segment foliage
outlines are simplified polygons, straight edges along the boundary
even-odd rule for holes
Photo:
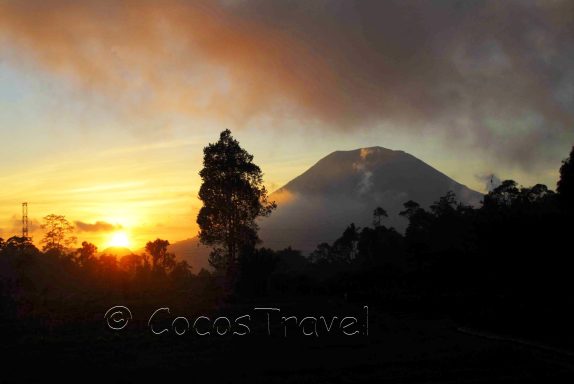
[[[84,241],[82,243],[82,247],[77,249],[75,253],[76,259],[79,265],[84,267],[88,265],[93,261],[97,252],[97,248],[94,244]]]
[[[560,178],[557,184],[557,192],[563,205],[570,209],[574,208],[574,145],[568,158],[564,160],[560,169]]]
[[[373,226],[375,226],[376,227],[381,225],[382,219],[384,217],[388,217],[388,215],[386,211],[381,207],[376,207],[373,213]]]
[[[166,240],[162,240],[158,238],[152,242],[151,241],[147,243],[145,249],[147,253],[151,256],[152,260],[152,270],[160,270],[164,271],[169,272],[175,267],[176,263],[175,258],[175,254],[168,252],[167,248],[171,244]]]
[[[63,254],[65,250],[76,242],[77,238],[71,235],[74,231],[74,227],[64,216],[60,215],[50,214],[43,218],[44,221],[41,227],[45,232],[44,238],[40,241],[43,246],[43,251],[50,251]]]
[[[253,161],[253,156],[243,149],[231,135],[230,130],[226,130],[221,133],[218,141],[204,148],[203,169],[199,172],[203,182],[199,192],[199,197],[204,204],[196,218],[200,228],[199,236],[202,243],[214,247],[210,259],[211,265],[218,270],[230,273],[235,269],[242,254],[252,252],[259,239],[257,234],[258,226],[255,221],[257,217],[269,215],[276,206],[275,202],[269,202],[267,198],[267,190],[263,184],[262,171]]]

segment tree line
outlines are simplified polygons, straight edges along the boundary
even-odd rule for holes
[[[277,205],[268,199],[261,169],[253,163],[253,157],[226,131],[222,132],[218,141],[205,147],[203,168],[200,173],[203,183],[199,192],[203,205],[197,217],[200,242],[211,247],[210,261],[214,272],[202,271],[194,275],[185,261],[179,261],[168,251],[169,241],[158,239],[147,243],[144,254],[118,257],[97,253],[96,245],[86,242],[72,252],[68,250],[73,241],[69,224],[63,216],[49,215],[44,220],[44,235],[41,251],[27,238],[13,237],[5,241],[0,239],[0,294],[4,312],[15,315],[24,303],[41,301],[40,294],[61,296],[80,287],[91,296],[111,292],[137,296],[142,292],[181,292],[198,297],[230,296],[249,297],[297,297],[311,295],[335,297],[351,301],[374,302],[384,305],[435,310],[444,309],[465,320],[514,324],[521,319],[555,319],[559,322],[574,320],[565,310],[573,284],[572,274],[574,262],[568,250],[574,209],[574,148],[560,168],[560,178],[555,192],[541,184],[523,188],[512,180],[506,180],[484,196],[482,204],[477,207],[461,204],[453,192],[448,192],[427,208],[414,201],[406,201],[400,216],[409,223],[404,234],[384,224],[388,214],[383,207],[373,207],[372,225],[360,228],[351,223],[333,243],[321,243],[309,256],[291,248],[276,251],[259,245],[257,218],[271,214]]]

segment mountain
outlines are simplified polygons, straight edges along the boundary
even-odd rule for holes
[[[461,202],[473,205],[480,204],[483,195],[457,182],[408,153],[376,147],[347,151],[336,151],[320,160],[305,172],[271,194],[270,199],[278,202],[278,208],[268,217],[260,220],[260,236],[264,246],[276,249],[282,249],[288,246],[307,252],[313,251],[319,243],[333,241],[341,235],[346,226],[353,222],[361,227],[371,225],[373,210],[380,205],[390,214],[382,223],[404,231],[407,224],[406,220],[398,215],[406,201],[413,200],[426,208],[449,190],[453,191]],[[199,244],[199,238],[195,237],[169,245],[169,251],[175,253],[178,259],[187,261],[197,274],[202,268],[211,269],[207,260],[211,248]]]
[[[408,222],[398,215],[406,201],[413,200],[425,208],[449,191],[453,191],[461,202],[473,205],[479,205],[482,195],[457,182],[415,157],[405,152],[378,147],[371,147],[347,151],[336,151],[323,158],[305,172],[271,194],[270,199],[278,202],[278,208],[268,217],[260,220],[260,236],[263,241],[263,246],[278,249],[290,246],[310,253],[320,242],[331,242],[341,235],[346,226],[353,222],[360,227],[371,225],[373,217],[372,212],[379,205],[389,213],[389,218],[383,220],[383,224],[403,231]]]
[[[178,260],[185,260],[192,268],[192,272],[196,274],[200,272],[202,269],[211,270],[208,260],[209,254],[211,249],[208,247],[201,244],[197,236],[192,238],[176,242],[168,246],[168,251],[174,253]]]

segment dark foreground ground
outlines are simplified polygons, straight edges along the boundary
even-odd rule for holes
[[[284,339],[281,328],[272,326],[272,336],[267,335],[265,315],[257,315],[259,320],[251,322],[251,334],[244,336],[198,336],[190,331],[180,337],[172,334],[153,335],[146,323],[154,307],[133,309],[133,321],[120,331],[109,330],[103,318],[104,311],[87,314],[83,320],[36,329],[18,324],[3,324],[0,382],[22,381],[45,382],[50,378],[64,382],[205,382],[356,383],[361,382],[400,383],[487,383],[561,382],[574,379],[574,355],[562,350],[554,350],[478,330],[460,329],[460,325],[442,315],[391,311],[369,305],[369,334],[352,336],[330,335],[304,337],[293,328],[293,334]],[[271,305],[280,308],[284,315],[297,314],[300,319],[306,315],[364,315],[362,303],[346,304],[318,299],[308,299],[303,303],[284,302]],[[251,313],[252,308],[271,304],[252,302],[243,304],[225,304],[217,313],[233,318],[233,314]],[[212,310],[188,311],[171,307],[171,315],[155,325],[162,326],[182,314],[192,320],[199,314],[214,314]]]

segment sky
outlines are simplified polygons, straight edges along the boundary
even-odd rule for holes
[[[44,216],[53,213],[63,215],[76,225],[78,239],[91,241],[105,249],[116,232],[124,232],[135,249],[158,237],[174,242],[197,235],[196,215],[202,203],[197,199],[203,148],[228,127],[262,169],[268,190],[275,190],[333,151],[375,146],[406,151],[473,189],[484,192],[492,174],[498,179],[513,179],[526,187],[541,182],[554,189],[560,165],[574,143],[574,1],[358,1],[315,0],[128,1],[0,0],[0,237],[7,238],[21,232],[21,202],[28,201],[31,233],[36,244],[43,235],[39,227]]]

